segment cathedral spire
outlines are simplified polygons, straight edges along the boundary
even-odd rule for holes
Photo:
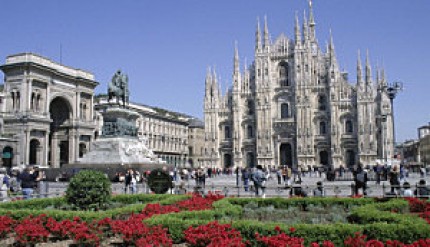
[[[366,54],[365,71],[365,79],[367,84],[370,84],[371,82],[371,69],[369,57],[369,51],[367,50]]]
[[[299,24],[298,15],[296,11],[295,16],[295,38],[296,44],[299,44],[301,41],[300,27]]]
[[[385,70],[382,66],[381,73],[381,85],[384,86],[387,84],[386,81]]]
[[[303,28],[303,37],[304,41],[307,41],[309,36],[308,29],[308,23],[306,17],[306,11],[304,11],[304,15]]]
[[[309,0],[309,12],[310,10],[309,17],[309,26],[310,30],[309,31],[311,40],[315,40],[315,22],[314,17],[312,4],[312,0]]]
[[[264,48],[267,50],[268,49],[270,45],[269,34],[267,20],[267,16],[265,16],[264,19]]]
[[[256,41],[255,50],[257,51],[261,51],[262,48],[261,39],[260,22],[259,17],[257,17],[257,21],[256,34],[255,33],[256,37]]]
[[[239,64],[239,60],[238,47],[237,40],[235,43],[234,66],[233,81],[233,91],[239,92],[238,91],[240,90],[241,78]]]
[[[335,56],[335,50],[333,38],[331,29],[329,30],[330,34],[329,50],[330,58],[332,59],[336,59]]]
[[[211,97],[213,93],[212,90],[212,80],[211,69],[208,65],[207,72],[205,82],[206,95],[204,95],[208,98]]]
[[[235,46],[234,61],[234,73],[237,74],[240,72],[239,69],[239,60],[238,47],[238,43],[239,42],[235,41]]]
[[[215,67],[214,65],[212,72],[212,84],[213,96],[217,98],[219,98],[219,93],[218,80],[215,68]]]
[[[360,55],[361,57],[360,50],[358,50],[357,66],[357,84],[361,84],[362,82],[362,67],[361,60]]]

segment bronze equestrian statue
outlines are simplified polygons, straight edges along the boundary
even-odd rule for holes
[[[128,76],[124,74],[121,73],[121,70],[118,70],[114,75],[111,81],[108,86],[108,101],[110,101],[115,95],[116,99],[116,103],[119,104],[121,99],[124,107],[129,104],[129,100],[128,81]]]

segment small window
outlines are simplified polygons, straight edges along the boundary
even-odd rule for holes
[[[231,137],[230,127],[229,126],[225,126],[224,129],[224,135],[225,139],[230,139]]]
[[[320,135],[325,135],[327,132],[327,128],[326,123],[327,122],[321,121],[319,125],[320,133]]]
[[[248,110],[248,115],[253,115],[254,113],[254,102],[251,100],[249,100],[247,104]]]
[[[284,119],[289,117],[289,107],[287,103],[282,103],[281,106],[281,119]]]
[[[326,97],[324,95],[320,95],[318,99],[318,109],[321,111],[325,111],[326,109]]]
[[[353,133],[353,124],[351,120],[346,120],[345,125],[345,132],[348,133]]]
[[[254,136],[253,130],[252,126],[248,125],[247,128],[247,137],[249,138],[253,138]]]

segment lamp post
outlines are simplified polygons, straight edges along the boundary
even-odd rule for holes
[[[393,149],[395,148],[396,140],[395,128],[394,113],[394,106],[393,102],[398,93],[403,90],[403,83],[398,81],[386,85],[384,88],[384,90],[387,94],[390,100],[391,110],[391,115],[393,127]]]

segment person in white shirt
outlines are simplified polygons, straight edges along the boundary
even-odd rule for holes
[[[415,196],[413,194],[413,192],[409,183],[408,182],[404,182],[403,185],[402,196],[407,197],[411,197]]]

